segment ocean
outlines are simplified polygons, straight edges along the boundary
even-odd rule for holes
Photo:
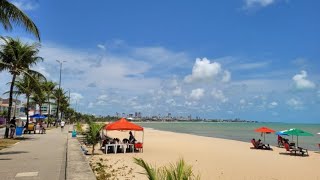
[[[280,123],[231,123],[225,122],[221,123],[211,122],[145,122],[141,123],[137,123],[146,128],[151,128],[164,131],[168,131],[180,133],[184,133],[197,135],[202,136],[219,138],[235,140],[239,141],[248,142],[253,138],[257,139],[255,140],[261,139],[263,142],[263,136],[259,133],[255,132],[254,130],[260,127],[265,126],[270,128],[276,131],[287,130],[285,129],[296,128],[312,133],[315,136],[302,137],[298,137],[298,142],[300,147],[308,148],[308,150],[319,151],[320,135],[316,134],[320,131],[320,124],[302,124]],[[273,134],[266,134],[265,139],[265,143],[273,146],[277,146],[277,135]],[[290,140],[297,141],[296,136],[282,136]]]

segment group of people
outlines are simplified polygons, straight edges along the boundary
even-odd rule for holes
[[[10,129],[9,137],[12,138],[14,137],[16,130],[17,127],[16,122],[16,117],[14,117],[10,120],[9,125],[9,131]],[[41,134],[45,133],[46,131],[46,129],[44,125],[44,123],[42,120],[38,122]],[[65,122],[62,120],[60,124],[61,126],[61,127],[62,132],[65,125]],[[28,128],[26,124],[24,125],[22,124],[26,131],[28,131]],[[34,126],[33,128],[35,128]]]
[[[101,147],[103,147],[107,144],[118,144],[120,143],[120,139],[118,138],[106,138],[106,139],[102,141]],[[126,138],[122,140],[122,143],[127,144],[135,144],[136,140],[137,141],[131,131],[129,133],[129,138]],[[108,149],[110,150],[107,150],[108,153],[111,149]]]

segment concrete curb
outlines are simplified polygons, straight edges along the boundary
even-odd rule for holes
[[[76,138],[68,138],[71,137],[71,133],[69,133],[68,136],[67,156],[66,173],[66,179],[69,180],[96,180],[96,178],[84,154],[83,153],[80,148],[80,144]]]

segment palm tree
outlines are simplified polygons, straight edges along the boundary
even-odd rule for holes
[[[99,142],[100,138],[100,132],[101,128],[105,125],[103,124],[101,124],[95,123],[91,121],[89,121],[89,130],[86,134],[86,140],[88,144],[92,145],[92,155],[94,155],[95,145]]]
[[[33,92],[31,99],[34,104],[39,106],[39,113],[41,116],[42,112],[42,107],[45,102],[46,102],[46,98],[45,94],[40,87],[39,89],[35,89],[37,90]]]
[[[31,77],[31,74],[39,74],[39,73],[30,69],[34,65],[44,59],[36,55],[39,53],[39,43],[34,43],[30,45],[26,43],[22,43],[19,39],[14,39],[10,37],[5,38],[1,36],[0,39],[5,43],[0,46],[0,72],[6,70],[7,70],[11,73],[12,77],[11,86],[10,84],[9,105],[8,110],[7,123],[9,123],[11,117],[12,101],[13,90],[15,81],[17,76],[22,75],[26,75]],[[5,133],[5,136],[7,139],[9,130],[7,126]]]
[[[53,93],[54,98],[55,96],[56,104],[59,104],[60,106],[59,108],[57,105],[56,114],[56,120],[60,119],[59,118],[59,110],[63,109],[62,104],[61,106],[62,102],[65,102],[66,95],[66,91],[65,93],[62,88],[58,88],[54,90]],[[62,116],[62,112],[60,110],[60,112]],[[55,124],[57,124],[56,122]]]
[[[200,179],[200,175],[196,176],[193,173],[192,166],[186,164],[184,160],[180,158],[176,164],[170,164],[170,166],[166,166],[161,168],[155,168],[150,165],[140,158],[134,158],[134,162],[140,166],[145,170],[144,174],[148,176],[148,179],[153,180],[191,180],[195,179],[196,180]]]
[[[51,124],[51,104],[52,104],[51,100],[55,99],[54,95],[53,95],[56,84],[57,83],[55,83],[51,81],[47,81],[42,83],[42,88],[46,95],[47,101],[46,103],[48,104],[48,125]]]
[[[61,113],[61,118],[64,117],[65,114],[69,107],[69,98],[70,97],[66,96],[66,92],[64,92],[63,96],[61,98],[59,104],[60,102],[59,106],[59,110]]]
[[[29,121],[29,111],[30,101],[30,97],[34,89],[34,87],[35,83],[34,83],[33,79],[28,76],[23,76],[22,78],[20,77],[15,83],[15,88],[16,90],[12,93],[19,95],[24,94],[26,96],[27,100],[26,109],[25,107],[27,119],[26,123],[26,127],[28,127]]]
[[[38,29],[34,23],[27,15],[14,5],[8,1],[6,0],[0,0],[0,21],[2,24],[5,30],[12,30],[12,24],[14,24],[22,26],[26,28],[26,31],[31,32],[39,41],[40,39],[40,34]]]

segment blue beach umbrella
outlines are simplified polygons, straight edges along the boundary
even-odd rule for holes
[[[45,119],[46,117],[46,116],[38,114],[35,114],[29,117],[39,119]]]
[[[290,136],[285,132],[288,130],[282,130],[284,131],[280,131],[276,132],[276,136],[277,135],[283,136],[281,135]]]

